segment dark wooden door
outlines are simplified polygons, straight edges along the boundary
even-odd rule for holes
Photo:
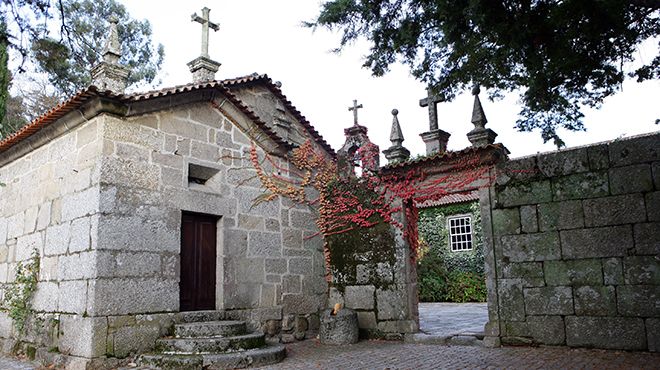
[[[216,233],[217,217],[183,212],[182,216],[181,241],[180,305],[180,311],[215,310],[216,271]]]

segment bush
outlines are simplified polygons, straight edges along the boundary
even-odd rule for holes
[[[467,272],[456,271],[449,274],[448,278],[446,298],[447,301],[460,303],[469,302],[486,302],[487,297],[487,293],[484,275]]]

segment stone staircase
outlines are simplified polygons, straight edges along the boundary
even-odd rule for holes
[[[222,313],[215,311],[200,311],[181,314],[181,323],[175,324],[174,336],[158,339],[156,343],[156,353],[141,355],[136,362],[144,369],[181,370],[202,370],[231,369],[264,366],[282,361],[286,355],[285,347],[281,344],[267,343],[264,334],[259,332],[249,333],[245,321],[223,320]]]

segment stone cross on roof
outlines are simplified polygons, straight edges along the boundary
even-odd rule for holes
[[[427,88],[427,97],[420,100],[419,103],[422,108],[428,106],[430,131],[437,130],[439,128],[438,123],[437,108],[437,104],[444,101],[444,98],[432,94],[430,88]]]
[[[209,28],[213,29],[214,31],[218,31],[219,27],[219,24],[213,23],[211,22],[209,17],[210,9],[205,6],[202,10],[202,15],[201,17],[194,13],[192,14],[191,19],[192,21],[200,23],[202,26],[202,36],[201,51],[201,55],[207,57],[209,56],[208,51],[209,32]]]
[[[361,104],[357,105],[357,100],[353,100],[353,106],[348,108],[349,111],[353,111],[354,123],[355,126],[359,125],[358,124],[358,109],[363,108],[363,105]]]
[[[121,46],[119,40],[117,26],[119,20],[116,16],[111,16],[109,20],[110,24],[110,33],[106,42],[103,53],[103,58],[105,62],[113,64],[117,64],[121,56]]]

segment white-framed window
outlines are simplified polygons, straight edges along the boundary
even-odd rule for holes
[[[447,225],[449,240],[450,251],[467,251],[473,249],[472,242],[473,244],[472,227],[472,217],[469,215],[457,215],[448,217],[447,221]]]

